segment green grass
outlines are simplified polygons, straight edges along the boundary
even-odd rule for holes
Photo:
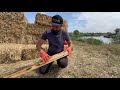
[[[75,40],[85,43],[96,45],[100,45],[104,44],[103,41],[97,39],[91,38],[80,38]]]

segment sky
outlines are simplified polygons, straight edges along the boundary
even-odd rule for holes
[[[45,14],[51,16],[53,16],[57,14],[62,16],[63,18],[64,19],[68,21],[68,32],[73,32],[75,30],[79,30],[79,32],[115,32],[113,31],[117,28],[120,28],[120,12],[24,12],[25,15],[29,23],[34,23],[36,14],[39,13]]]

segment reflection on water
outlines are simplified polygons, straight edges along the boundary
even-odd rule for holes
[[[91,37],[93,36],[89,37],[91,36],[87,36],[82,38],[93,38],[101,40],[106,44],[110,44],[111,42],[111,38],[106,38],[102,36],[97,36]]]

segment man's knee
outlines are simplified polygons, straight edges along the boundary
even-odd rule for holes
[[[67,67],[68,63],[68,58],[66,57],[63,58],[58,60],[57,63],[59,67],[63,68]]]
[[[51,65],[53,64],[51,63],[48,64],[39,68],[39,73],[43,74],[47,74]]]
[[[39,69],[39,73],[43,74],[47,74],[49,72],[47,71],[46,71]]]
[[[59,65],[59,67],[63,68],[67,67],[68,64],[66,63]]]

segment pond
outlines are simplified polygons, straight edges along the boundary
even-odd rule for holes
[[[94,38],[100,40],[101,40],[106,44],[110,44],[111,42],[111,38],[106,38],[102,36],[86,36],[81,38]]]

